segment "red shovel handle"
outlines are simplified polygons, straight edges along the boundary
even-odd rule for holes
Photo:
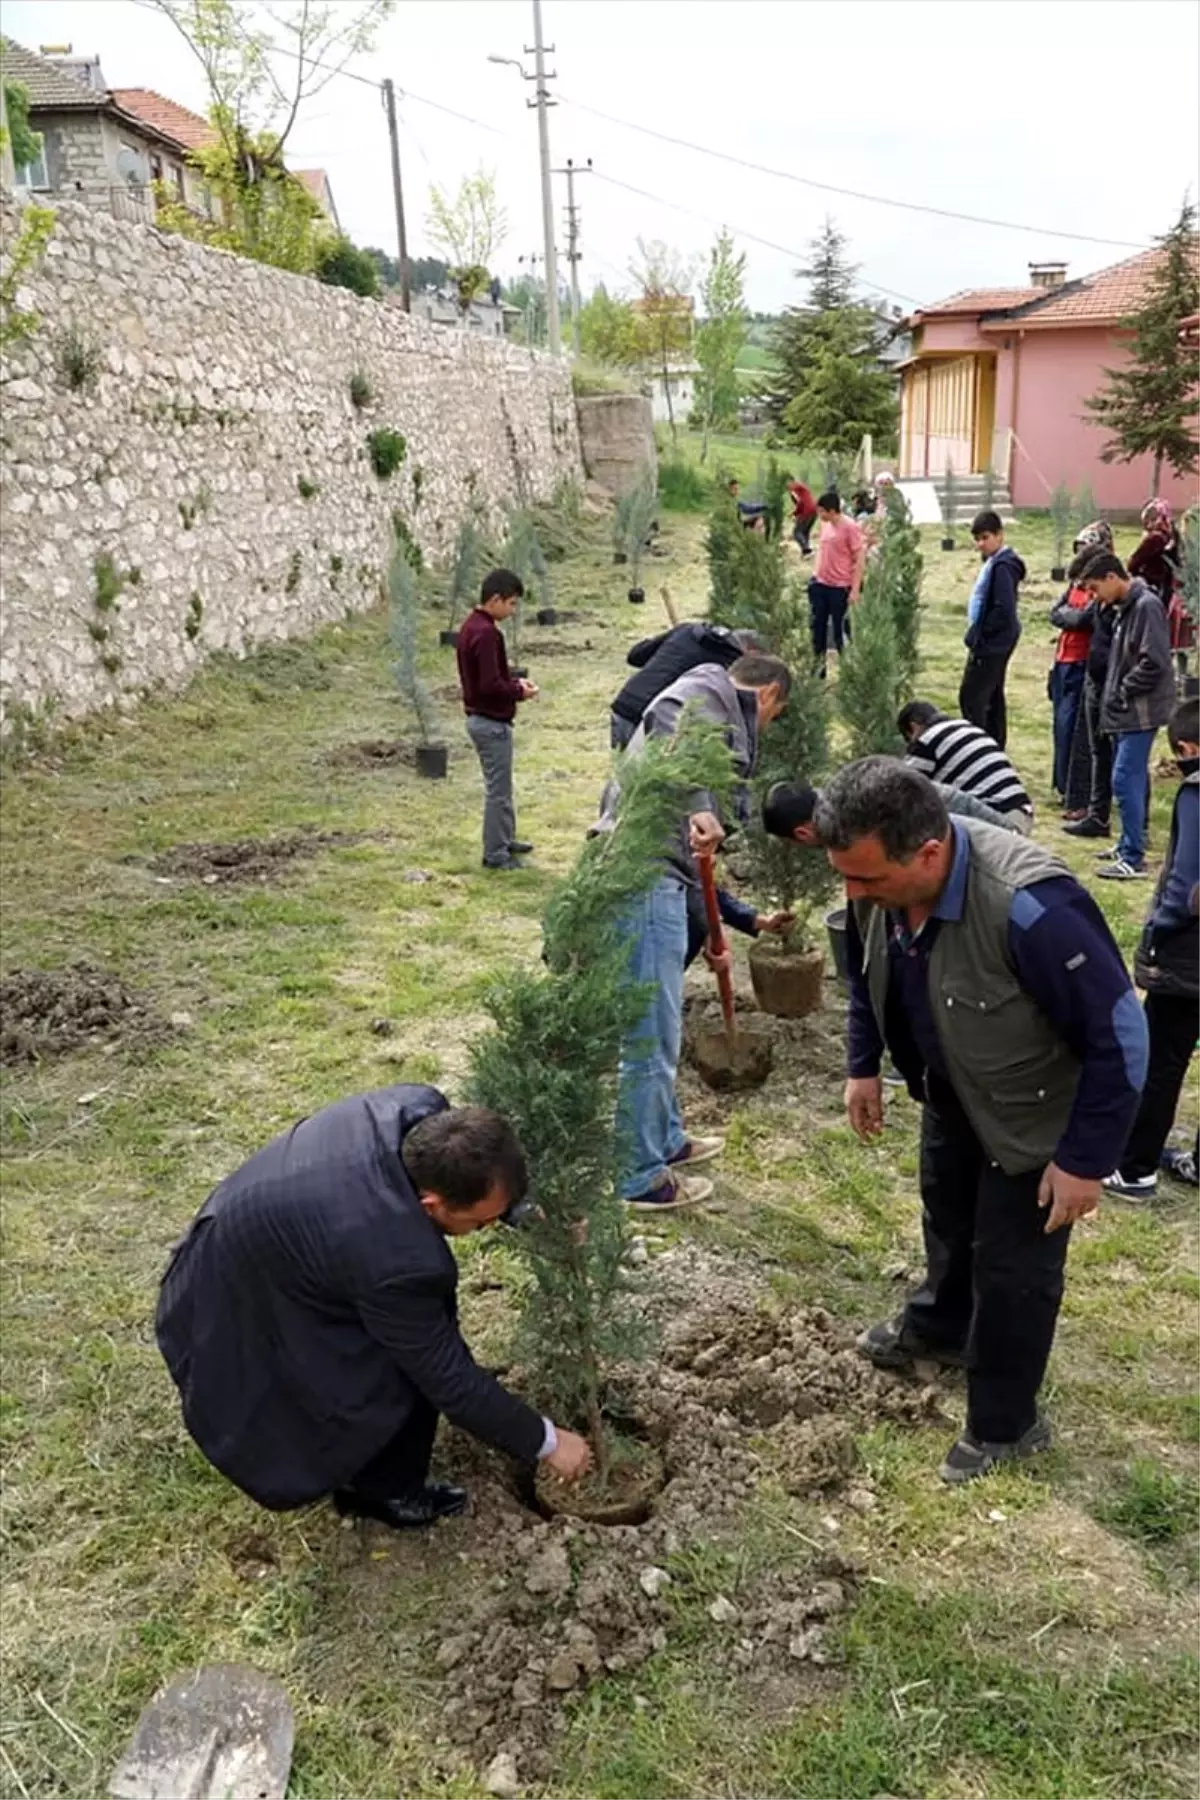
[[[724,956],[727,946],[716,894],[712,853],[696,853],[695,859],[701,882],[707,920],[709,949],[714,956]],[[735,1030],[735,1004],[731,971],[725,966],[716,971],[722,1009],[726,1027],[731,1039]]]

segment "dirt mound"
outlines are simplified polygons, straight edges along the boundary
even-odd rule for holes
[[[617,1372],[621,1400],[662,1448],[669,1481],[646,1523],[608,1528],[565,1519],[539,1521],[492,1481],[480,1493],[483,1457],[469,1441],[454,1439],[456,1459],[475,1463],[479,1513],[456,1530],[455,1550],[472,1568],[461,1616],[432,1630],[423,1647],[429,1665],[442,1671],[446,1691],[440,1710],[445,1736],[485,1771],[500,1756],[514,1763],[521,1786],[550,1777],[555,1739],[565,1727],[563,1701],[603,1674],[634,1669],[667,1645],[673,1629],[711,1632],[713,1659],[748,1678],[782,1681],[784,1703],[837,1655],[826,1629],[852,1601],[856,1569],[837,1550],[814,1541],[809,1566],[797,1571],[772,1568],[713,1592],[711,1566],[680,1554],[703,1542],[737,1544],[744,1512],[764,1479],[793,1493],[821,1493],[826,1507],[859,1504],[862,1491],[848,1487],[855,1462],[854,1428],[881,1418],[925,1420],[939,1411],[936,1393],[879,1373],[862,1360],[821,1307],[766,1312],[743,1276],[725,1269],[692,1245],[655,1258],[654,1309],[682,1321],[666,1327],[660,1359]]]
[[[81,960],[59,970],[17,969],[0,980],[0,1064],[32,1063],[90,1045],[112,1043],[118,1040],[145,1048],[167,1041],[173,1028],[115,974]]]
[[[359,741],[336,746],[327,753],[323,759],[327,766],[335,768],[373,768],[393,766],[413,766],[415,762],[415,746],[402,740],[383,739]]]
[[[543,639],[537,636],[530,635],[527,643],[523,645],[523,653],[531,663],[536,663],[539,659],[570,656],[590,652],[594,647],[592,640],[586,639],[576,645],[553,639]]]
[[[380,834],[324,832],[313,829],[268,839],[249,838],[221,843],[198,843],[177,845],[153,858],[149,867],[158,875],[212,885],[255,881],[267,883],[291,862],[315,855],[326,849],[354,846]]]

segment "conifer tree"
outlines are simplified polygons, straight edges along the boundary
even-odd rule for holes
[[[406,545],[398,541],[393,550],[388,570],[389,634],[395,657],[392,667],[399,691],[411,706],[424,744],[432,744],[437,727],[437,712],[431,693],[418,672],[419,599],[417,577]]]
[[[853,634],[839,660],[836,703],[850,737],[852,759],[874,754],[895,754],[900,746],[896,723],[901,693],[897,635],[892,609],[883,583],[877,579],[864,586],[862,597],[852,613]]]
[[[919,530],[912,522],[911,510],[905,498],[894,486],[886,490],[884,530],[877,556],[869,560],[864,585],[877,577],[885,590],[895,626],[899,691],[902,697],[911,697],[919,670],[920,600],[923,569]],[[874,578],[873,565],[878,566],[878,576]]]
[[[1049,509],[1053,536],[1055,567],[1061,569],[1064,563],[1067,544],[1074,512],[1074,504],[1070,490],[1065,482],[1060,482],[1051,493]]]
[[[1097,517],[1097,503],[1090,483],[1083,483],[1076,498],[1075,511],[1076,531],[1081,531],[1087,526],[1095,522]]]
[[[615,1189],[620,1149],[614,1115],[620,1043],[645,1012],[647,988],[628,979],[629,945],[619,926],[630,904],[657,881],[662,851],[695,789],[728,791],[732,776],[731,754],[713,723],[686,716],[674,738],[649,742],[640,757],[622,759],[617,772],[622,794],[616,828],[586,841],[570,874],[551,897],[543,922],[544,966],[517,970],[495,985],[486,1001],[493,1029],[472,1047],[469,1097],[504,1114],[520,1137],[528,1165],[534,1216],[515,1239],[533,1277],[521,1322],[523,1349],[533,1365],[539,1396],[589,1433],[601,1479],[608,1471],[610,1440],[603,1416],[607,1368],[636,1348],[638,1329],[626,1264],[626,1210]]]
[[[1188,199],[1172,229],[1157,240],[1161,253],[1147,282],[1140,306],[1120,322],[1131,335],[1128,364],[1120,369],[1105,369],[1106,385],[1084,403],[1094,422],[1109,435],[1100,453],[1103,461],[1126,463],[1148,454],[1153,458],[1152,493],[1157,495],[1164,463],[1179,477],[1196,474],[1200,457],[1197,435],[1198,389],[1195,351],[1179,337],[1181,323],[1200,309],[1200,275],[1197,264],[1196,210]]]

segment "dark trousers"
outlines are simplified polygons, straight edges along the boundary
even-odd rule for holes
[[[979,1441],[1014,1442],[1036,1421],[1036,1396],[1044,1377],[1062,1297],[1069,1228],[1045,1234],[1046,1213],[1036,1204],[1042,1168],[1010,1177],[988,1159],[950,1086],[929,1076],[921,1129],[920,1170],[927,1269],[924,1281],[907,1303],[904,1322],[929,1343],[966,1351],[969,1429]]]
[[[1086,718],[1086,680],[1081,690],[1068,765],[1067,784],[1063,797],[1065,810],[1082,814],[1088,811],[1092,780],[1092,758]]]
[[[795,518],[793,525],[793,537],[806,557],[810,552],[810,544],[811,534],[816,521],[816,514],[804,519]]]
[[[1000,748],[1005,748],[1007,733],[1007,718],[1004,686],[1007,667],[1012,653],[1011,649],[1000,653],[970,654],[960,685],[959,705],[961,716],[991,736]]]
[[[1089,815],[1105,826],[1110,820],[1112,801],[1113,738],[1100,730],[1100,719],[1102,686],[1089,676],[1085,681],[1083,703],[1086,719],[1091,758],[1091,788],[1088,805]]]
[[[371,1500],[380,1501],[418,1494],[426,1483],[439,1415],[434,1407],[418,1395],[409,1416],[401,1430],[359,1471],[348,1485],[349,1491]]]
[[[1198,1035],[1198,1006],[1194,997],[1150,993],[1145,1000],[1145,1013],[1149,1035],[1149,1058],[1146,1080],[1137,1115],[1119,1165],[1121,1174],[1127,1178],[1148,1176],[1155,1173],[1175,1117],[1179,1098]]]
[[[637,730],[637,726],[614,711],[610,711],[610,747],[614,750],[621,750],[626,747]]]
[[[840,655],[849,634],[846,621],[850,589],[826,584],[812,578],[808,585],[811,630],[814,658],[823,668],[826,655],[828,637],[832,630],[834,646]]]
[[[1081,704],[1086,671],[1084,663],[1056,662],[1051,672],[1050,695],[1052,707],[1053,759],[1052,787],[1064,799],[1068,791],[1072,747]]]

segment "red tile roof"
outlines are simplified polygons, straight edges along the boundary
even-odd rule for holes
[[[984,320],[984,328],[1002,329],[1011,322],[1019,322],[1023,328],[1043,328],[1114,324],[1136,310],[1163,254],[1161,246],[1155,246],[1114,266],[1039,294],[1035,300],[1008,310],[1003,320]],[[1200,242],[1198,238],[1193,253],[1200,259]]]
[[[125,112],[159,134],[172,140],[186,149],[198,150],[215,142],[215,133],[207,120],[150,89],[142,88],[117,88],[109,91],[111,100]]]
[[[1039,295],[1043,291],[1028,285],[1022,287],[964,290],[936,303],[918,308],[913,315],[913,322],[933,316],[973,315],[1018,305]]]

